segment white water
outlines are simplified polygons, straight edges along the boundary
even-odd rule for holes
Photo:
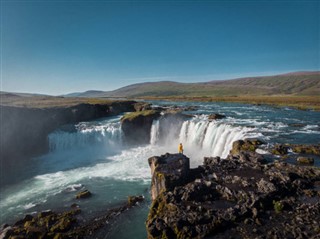
[[[39,159],[42,163],[38,168],[42,173],[20,183],[2,190],[0,209],[4,212],[4,216],[17,213],[23,210],[30,211],[45,203],[53,197],[68,197],[71,203],[74,198],[75,191],[85,188],[93,188],[97,180],[103,180],[107,186],[112,181],[133,181],[148,185],[151,177],[147,159],[152,156],[167,153],[177,153],[179,141],[184,144],[184,153],[191,159],[191,166],[195,167],[202,163],[204,156],[217,156],[226,157],[234,141],[243,138],[260,136],[251,128],[237,127],[221,122],[209,122],[206,116],[202,115],[183,122],[161,119],[153,122],[150,134],[150,144],[133,148],[123,145],[121,127],[118,118],[99,122],[81,123],[77,125],[75,132],[68,132],[58,131],[51,134],[49,138],[51,152]],[[101,193],[106,190],[101,187]]]
[[[179,124],[174,125],[174,127],[178,127],[178,135],[167,133],[162,136],[160,132],[161,128],[161,120],[155,121],[152,126],[150,143],[154,146],[157,142],[162,146],[166,146],[171,148],[172,143],[176,148],[180,141],[184,146],[185,154],[192,158],[192,156],[203,158],[203,156],[219,156],[225,159],[232,147],[232,143],[237,140],[253,137],[261,137],[262,135],[254,131],[254,129],[240,126],[236,127],[228,124],[215,121],[209,122],[206,115],[203,115],[194,117],[190,120],[184,121],[179,128]],[[170,132],[175,131],[172,128]],[[202,162],[196,162],[199,164]]]
[[[50,151],[57,151],[64,150],[77,147],[80,148],[85,146],[89,144],[93,145],[98,144],[105,147],[110,147],[119,146],[119,144],[122,144],[122,133],[121,129],[120,122],[112,122],[102,125],[90,125],[90,123],[83,122],[76,125],[76,132],[71,132],[57,131],[49,135],[49,143]]]

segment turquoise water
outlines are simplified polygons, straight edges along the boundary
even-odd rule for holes
[[[9,172],[3,172],[5,176],[1,183],[1,214],[0,223],[16,221],[27,213],[33,213],[48,209],[63,210],[70,208],[71,204],[75,203],[79,204],[83,212],[82,217],[86,219],[99,215],[109,208],[120,205],[127,200],[128,195],[144,195],[146,200],[135,208],[122,214],[111,227],[98,231],[97,238],[146,238],[145,223],[150,203],[149,189],[150,185],[150,171],[147,160],[151,156],[163,154],[167,152],[176,153],[179,142],[183,142],[185,149],[185,153],[191,160],[191,165],[195,167],[202,163],[203,156],[220,156],[225,157],[230,149],[233,141],[245,138],[257,137],[265,141],[266,145],[260,149],[260,153],[267,153],[267,148],[276,143],[320,144],[320,112],[302,111],[289,108],[276,108],[268,106],[255,106],[243,104],[227,103],[162,102],[153,102],[153,105],[163,105],[197,106],[198,110],[185,113],[196,115],[191,119],[181,122],[173,120],[163,120],[155,121],[152,127],[150,143],[133,147],[124,143],[120,122],[121,116],[106,118],[64,127],[49,135],[50,150],[48,154],[29,160],[27,164],[18,165],[15,169]],[[86,188],[93,193],[93,198],[82,200],[75,200],[75,193]],[[224,119],[209,123],[206,116],[211,113],[218,113],[228,116]],[[320,161],[317,157],[315,165],[320,166]]]

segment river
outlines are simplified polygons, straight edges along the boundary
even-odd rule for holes
[[[247,138],[259,138],[267,143],[257,152],[268,155],[267,151],[274,143],[320,144],[320,112],[310,111],[301,111],[295,109],[232,103],[214,103],[176,102],[154,101],[152,105],[165,106],[171,105],[186,106],[197,106],[197,110],[184,113],[194,116],[181,122],[170,119],[160,119],[153,122],[150,134],[150,144],[134,146],[125,144],[120,122],[121,115],[62,127],[49,135],[50,153],[29,160],[28,164],[18,165],[13,172],[7,173],[5,178],[1,182],[0,223],[12,223],[27,214],[49,209],[58,210],[68,210],[71,204],[77,203],[83,211],[81,215],[85,220],[101,214],[109,208],[119,205],[126,201],[128,195],[142,195],[146,198],[145,202],[120,216],[114,224],[107,230],[100,230],[95,237],[100,238],[146,238],[145,222],[150,204],[150,197],[149,192],[151,177],[147,159],[152,156],[167,153],[176,153],[180,142],[184,144],[184,154],[190,158],[192,168],[201,164],[204,156],[215,156],[226,157],[234,141]],[[85,189],[91,191],[93,195],[90,199],[75,200],[75,193]],[[227,118],[209,122],[207,116],[212,113],[222,113]],[[295,155],[291,153],[288,162],[295,163]],[[316,158],[315,165],[320,167],[320,159]]]

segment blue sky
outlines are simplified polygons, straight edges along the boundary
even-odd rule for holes
[[[3,0],[1,4],[1,90],[5,91],[42,93],[54,95],[78,91],[95,90],[112,90],[130,84],[148,81],[170,80],[182,82],[193,82],[261,75],[269,75],[294,71],[320,70],[320,5],[319,1],[101,1],[18,0]]]

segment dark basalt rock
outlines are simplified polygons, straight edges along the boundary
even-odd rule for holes
[[[310,165],[314,164],[314,159],[311,157],[298,157],[297,160],[298,163],[305,164],[310,164]]]
[[[295,153],[300,154],[319,155],[320,155],[320,145],[310,145],[292,144],[276,144],[271,150],[272,153],[278,155],[284,155],[288,154],[288,150],[290,149]]]
[[[306,124],[297,123],[293,123],[291,124],[287,124],[291,127],[295,127],[300,128],[306,126]]]
[[[239,155],[240,152],[247,151],[255,152],[255,151],[260,145],[264,144],[261,140],[257,139],[246,139],[244,140],[240,140],[233,142],[233,144],[232,148],[230,152],[230,154],[235,155]]]
[[[49,147],[47,136],[52,132],[61,126],[67,124],[73,124],[82,121],[86,121],[119,114],[123,112],[135,111],[134,107],[135,101],[120,101],[107,104],[83,104],[67,107],[37,108],[15,107],[0,105],[1,116],[2,118],[1,124],[0,145],[2,150],[1,155],[2,163],[10,164],[11,163],[14,165],[17,160],[21,158],[21,160],[37,155],[42,154],[48,151]]]
[[[129,196],[128,199],[128,204],[129,206],[133,206],[140,202],[141,202],[145,199],[144,198],[143,196]]]
[[[176,186],[181,185],[185,183],[189,173],[190,167],[190,163],[189,158],[182,154],[170,154],[168,153],[159,157],[155,156],[148,159],[148,162],[151,169],[152,179],[151,189],[152,199],[155,199],[159,195],[161,191],[166,190],[172,190]]]
[[[90,191],[86,190],[82,191],[78,193],[77,192],[76,199],[79,199],[88,198],[92,196],[92,193]]]
[[[135,111],[138,111],[136,112],[140,111],[151,110],[152,108],[150,103],[140,102],[138,102],[134,104],[134,107]]]
[[[216,114],[211,114],[208,116],[208,120],[210,121],[215,120],[226,118],[226,116],[221,114],[215,113]]]
[[[26,215],[24,219],[18,221],[12,226],[7,225],[0,230],[0,238],[6,239],[27,238],[65,239],[78,238],[89,238],[99,229],[111,225],[116,218],[122,213],[124,213],[129,209],[135,206],[137,202],[140,202],[144,200],[144,196],[130,196],[127,203],[118,207],[110,209],[103,214],[88,221],[81,221],[77,215],[82,211],[78,208],[59,213],[53,212],[52,210],[41,212],[34,216]]]
[[[301,154],[307,154],[320,155],[320,145],[299,145],[294,144],[290,145],[290,149],[291,148],[293,152]]]
[[[122,117],[121,121],[122,129],[123,132],[127,143],[135,145],[138,144],[142,144],[149,143],[150,141],[150,133],[153,121],[154,120],[158,119],[160,116],[160,112],[155,110],[144,110],[146,111],[142,111],[131,113],[129,113]]]
[[[271,154],[280,155],[286,155],[288,152],[289,147],[286,145],[276,144],[278,145],[275,145],[271,152],[273,153]]]
[[[318,187],[320,179],[320,169],[312,167],[302,167],[281,162],[266,163],[263,156],[251,151],[250,146],[246,152],[241,146],[239,152],[224,159],[217,157],[209,157],[204,159],[204,163],[198,169],[192,170],[185,176],[180,175],[181,179],[175,178],[177,184],[172,184],[168,187],[162,187],[153,196],[153,200],[146,223],[148,238],[258,238],[315,238],[319,233],[320,228],[317,224],[320,219],[320,201]],[[157,160],[161,161],[161,157],[153,157],[149,161],[154,177],[157,173],[156,166]],[[162,167],[166,168],[166,161],[162,159]],[[162,171],[162,177],[167,177],[166,172]],[[234,145],[244,145],[243,142]],[[154,180],[151,187],[155,185]]]

